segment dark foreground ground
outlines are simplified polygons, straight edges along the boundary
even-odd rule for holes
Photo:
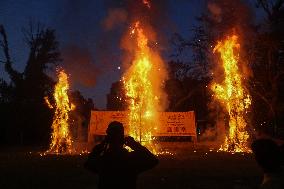
[[[207,189],[219,188],[217,189],[228,188],[236,189],[251,188],[256,188],[261,181],[261,172],[257,166],[251,154],[234,154],[215,152],[208,149],[197,149],[195,153],[193,148],[185,146],[178,150],[174,156],[168,155],[159,156],[160,162],[158,166],[152,170],[141,174],[138,180],[138,189],[145,189]],[[87,155],[67,156],[59,156],[53,155],[41,156],[35,152],[30,153],[29,151],[25,152],[20,150],[2,150],[0,153],[0,189],[11,188],[47,188],[76,189],[74,188],[87,189],[96,188],[97,177],[83,168],[83,164],[86,159]]]

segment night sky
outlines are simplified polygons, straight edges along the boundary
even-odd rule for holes
[[[108,13],[110,0],[47,0],[0,0],[0,23],[5,26],[7,34],[14,68],[22,72],[27,61],[28,49],[23,40],[22,28],[27,27],[30,21],[41,23],[56,30],[57,38],[60,43],[60,47],[63,53],[63,57],[64,61],[63,66],[70,75],[71,81],[72,89],[79,89],[85,97],[93,98],[96,107],[103,109],[106,105],[106,95],[109,91],[112,82],[119,80],[123,71],[116,68],[122,64],[120,61],[121,52],[119,49],[119,42],[123,32],[118,30],[107,33],[103,28],[102,24]],[[173,32],[178,32],[188,39],[191,35],[191,28],[197,24],[195,17],[200,15],[206,4],[205,0],[165,0],[167,14],[170,27],[167,31],[162,33],[167,40]],[[9,79],[1,64],[0,69],[1,78]],[[168,59],[167,52],[162,53],[166,62]],[[75,48],[76,52],[73,56],[66,55],[74,50]],[[165,48],[166,51],[171,48]]]

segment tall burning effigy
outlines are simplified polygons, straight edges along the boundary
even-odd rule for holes
[[[243,73],[241,72],[240,65],[242,63],[239,59],[240,44],[238,42],[238,35],[232,35],[227,37],[223,41],[219,41],[215,47],[213,52],[218,52],[220,55],[222,67],[224,71],[224,78],[223,82],[219,84],[215,82],[218,76],[214,78],[214,82],[211,86],[211,88],[214,93],[215,98],[219,101],[226,111],[228,115],[229,119],[229,132],[227,135],[223,144],[220,148],[221,151],[234,152],[249,152],[248,143],[249,133],[248,135],[246,117],[247,111],[251,103],[251,97],[249,93],[246,89],[245,84]]]
[[[159,129],[159,119],[157,113],[164,110],[163,109],[166,99],[162,88],[167,77],[167,71],[157,49],[149,44],[151,43],[158,44],[153,37],[153,30],[149,31],[150,24],[136,20],[132,25],[126,37],[128,44],[127,48],[132,57],[130,65],[123,76],[124,87],[126,91],[126,94],[129,107],[128,126],[129,124],[128,134],[144,144],[150,146],[153,135],[153,131]],[[146,6],[150,8],[150,1],[143,1]],[[149,36],[151,33],[151,40]]]
[[[50,147],[47,153],[64,153],[62,154],[68,153],[72,153],[72,139],[70,133],[68,119],[69,121],[69,112],[75,108],[75,107],[69,100],[68,93],[69,85],[68,81],[68,77],[64,70],[60,70],[58,73],[58,81],[55,87],[53,95],[54,99],[54,106],[53,104],[52,106],[47,97],[45,99],[47,103],[50,108],[55,109],[52,126],[52,131]]]

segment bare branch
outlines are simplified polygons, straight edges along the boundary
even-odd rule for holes
[[[5,58],[6,58],[6,63],[11,64],[11,61],[9,53],[9,49],[8,44],[7,37],[4,26],[2,25],[0,25],[0,34],[2,37],[3,38],[1,42],[1,46],[3,50]]]
[[[271,21],[275,19],[274,16],[274,15],[278,15],[277,14],[284,3],[284,0],[278,0],[275,2],[274,2],[267,0],[257,0],[258,5],[267,13],[269,20],[271,20]]]
[[[257,0],[259,6],[263,8],[263,9],[267,14],[270,19],[272,15],[272,11],[271,13],[269,5],[267,1],[268,0]]]
[[[10,76],[11,80],[17,85],[20,81],[22,79],[22,75],[20,73],[13,69],[12,64],[11,58],[10,58],[8,42],[6,33],[5,29],[3,25],[0,25],[0,36],[2,36],[1,45],[2,49],[4,53],[4,56],[6,60],[5,62],[3,61],[1,61],[5,63],[5,69]]]
[[[263,103],[264,101],[266,105],[267,104],[268,108],[269,106],[270,111],[274,116],[275,114],[275,113],[272,103],[270,103],[270,102],[264,95],[257,91],[252,89],[251,91],[250,89],[250,91],[260,97],[263,101]]]
[[[284,0],[279,0],[273,5],[272,9],[275,10],[277,10],[278,11],[284,3]]]

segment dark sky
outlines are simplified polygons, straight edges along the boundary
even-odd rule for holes
[[[70,62],[65,61],[63,67],[69,68],[71,76],[72,89],[79,89],[85,97],[92,97],[97,108],[105,108],[106,102],[106,95],[109,91],[112,82],[119,80],[122,72],[116,68],[121,65],[120,59],[121,53],[119,49],[119,41],[123,31],[117,30],[111,32],[106,35],[102,25],[110,7],[108,7],[111,0],[14,0],[0,0],[0,23],[3,24],[8,35],[11,53],[14,65],[17,70],[23,71],[27,58],[28,50],[23,40],[22,28],[27,27],[29,21],[40,22],[49,27],[55,29],[60,45],[61,50],[66,53],[76,51],[75,55],[63,57],[66,60],[70,60]],[[195,17],[200,15],[202,8],[206,5],[204,0],[166,0],[168,20],[171,26],[166,34],[165,38],[169,38],[170,33],[177,32],[186,37],[190,37],[190,30],[196,23]],[[8,78],[1,64],[0,69],[0,77]],[[77,62],[74,60],[81,60],[82,57],[82,62]],[[165,55],[164,59],[168,60]]]

